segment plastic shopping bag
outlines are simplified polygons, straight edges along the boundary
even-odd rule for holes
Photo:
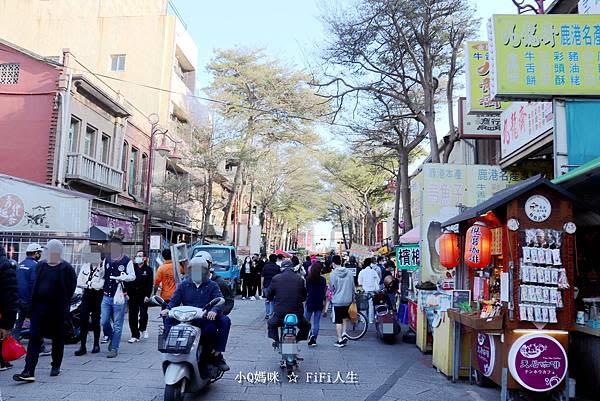
[[[2,341],[2,359],[6,362],[14,361],[20,358],[26,354],[26,348],[12,336],[9,337]]]
[[[116,290],[114,298],[114,301],[113,301],[115,305],[123,305],[125,302],[125,296],[122,287],[122,283],[119,283]]]

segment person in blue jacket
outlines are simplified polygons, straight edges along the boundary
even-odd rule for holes
[[[21,332],[25,319],[31,317],[31,308],[32,292],[35,282],[38,262],[41,258],[43,249],[38,243],[30,243],[26,249],[26,258],[17,265],[16,273],[18,289],[18,317],[13,331],[13,335],[17,340],[21,340]],[[46,350],[43,342],[40,355],[48,355],[51,353]]]
[[[162,310],[161,315],[166,316],[169,309],[182,305],[203,308],[214,299],[223,297],[218,284],[210,279],[210,269],[206,259],[201,257],[193,257],[190,262],[191,274],[183,281],[179,283],[168,305],[168,309]],[[216,323],[223,311],[223,304],[212,307],[204,318],[194,319],[189,323],[200,328],[202,332],[201,342],[202,348],[201,361],[209,361],[223,372],[230,369],[223,359],[222,353],[225,349],[227,341],[226,336],[219,332]],[[176,318],[166,317],[164,325],[165,339],[171,327],[180,323]],[[199,366],[205,372],[206,366]]]

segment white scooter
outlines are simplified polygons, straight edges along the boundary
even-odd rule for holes
[[[169,310],[168,316],[181,322],[172,327],[165,338],[163,330],[159,331],[158,349],[163,355],[162,367],[165,381],[164,401],[181,401],[186,393],[196,393],[212,383],[222,378],[224,372],[211,364],[207,363],[207,375],[201,375],[199,367],[200,356],[202,352],[202,347],[200,343],[201,329],[189,323],[194,319],[203,318],[212,307],[224,304],[224,298],[216,298],[203,309],[189,306],[179,306]],[[152,296],[149,304],[166,307],[166,303],[160,296]]]

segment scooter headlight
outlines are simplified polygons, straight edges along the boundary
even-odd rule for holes
[[[197,313],[196,311],[183,311],[173,310],[175,311],[171,311],[173,317],[179,321],[182,322],[186,322],[190,321],[194,319]]]

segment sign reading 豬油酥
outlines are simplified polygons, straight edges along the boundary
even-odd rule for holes
[[[600,23],[597,15],[559,14],[545,14],[541,15],[493,15],[490,21],[490,55],[493,63],[491,93],[492,98],[511,99],[536,98],[576,95],[600,97]]]
[[[461,138],[469,139],[472,138],[499,138],[501,133],[500,122],[500,114],[485,113],[467,114],[465,98],[459,98],[459,133]]]
[[[468,113],[499,113],[507,104],[493,99],[491,95],[492,64],[487,41],[471,41],[465,43],[466,78],[467,88],[466,108]]]
[[[600,14],[600,0],[579,0],[578,4],[578,8],[579,14]]]
[[[508,361],[509,369],[512,376],[519,384],[528,390],[536,392],[544,392],[549,391],[558,386],[564,379],[566,375],[568,366],[568,359],[564,348],[558,340],[548,335],[543,334],[534,333],[522,336],[515,341],[509,350]]]
[[[501,159],[505,159],[530,146],[535,141],[553,129],[554,120],[552,106],[552,102],[513,102],[501,115],[501,127],[502,131],[501,142]]]
[[[88,234],[90,221],[91,197],[73,191],[69,191],[31,182],[10,176],[0,174],[0,232],[48,232],[57,233]]]
[[[396,249],[396,258],[397,268],[400,270],[408,270],[410,271],[418,269],[420,265],[420,249],[418,244],[411,244],[407,245],[402,245]]]

